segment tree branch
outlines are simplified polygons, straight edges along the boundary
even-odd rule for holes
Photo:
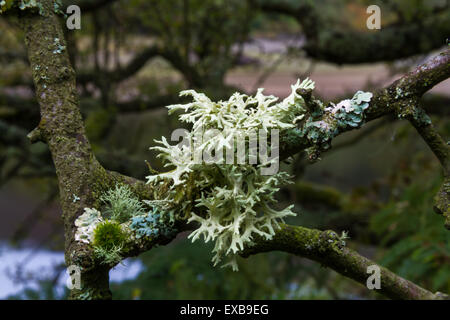
[[[330,25],[329,21],[325,20],[312,1],[300,1],[294,6],[286,2],[280,2],[264,2],[259,4],[262,11],[270,13],[277,13],[290,16],[296,19],[301,26],[307,38],[307,42],[304,48],[309,57],[339,64],[347,64],[366,63],[384,61],[392,61],[420,54],[428,53],[445,45],[445,40],[450,32],[450,16],[448,7],[437,10],[419,21],[389,25],[383,27],[381,32],[362,32],[350,30],[343,30]]]
[[[241,255],[245,257],[259,253],[273,251],[282,251],[310,259],[318,262],[325,266],[330,268],[345,276],[365,285],[368,277],[367,268],[372,265],[376,265],[376,263],[360,255],[354,251],[346,247],[335,232],[329,230],[325,231],[321,231],[297,226],[282,225],[271,240],[265,240],[259,237],[255,241],[255,245],[245,249]],[[411,282],[396,275],[387,269],[380,266],[380,272],[381,288],[379,292],[388,297],[394,299],[448,299],[447,295],[440,293],[433,293]]]
[[[440,214],[444,215],[446,228],[450,229],[450,185],[449,170],[450,147],[435,130],[429,118],[419,106],[419,100],[423,94],[439,83],[450,77],[450,48],[446,50],[418,67],[411,72],[405,75],[387,87],[375,92],[365,112],[365,122],[370,121],[388,115],[395,115],[399,118],[407,119],[411,121],[442,164],[444,171],[445,179],[443,184],[435,199],[435,211]],[[281,142],[280,154],[283,160],[314,145],[310,141],[302,137],[298,128],[289,131],[285,136],[280,138]],[[315,121],[324,120],[330,116],[329,112],[325,112],[319,119],[314,119]],[[350,128],[338,133],[341,134],[353,128]]]
[[[126,67],[111,71],[102,70],[101,72],[95,71],[79,71],[77,77],[77,82],[82,84],[90,82],[100,83],[102,79],[106,79],[111,82],[120,82],[132,76],[140,70],[150,59],[155,57],[161,55],[161,52],[157,46],[152,46],[147,48],[138,54],[130,61]]]
[[[379,90],[375,92],[369,104],[369,106],[365,111],[365,118],[366,122],[388,115],[398,115],[402,116],[415,110],[410,110],[410,105],[416,105],[417,101],[425,92],[429,90],[437,84],[450,77],[450,48],[446,50],[418,67],[411,72],[405,75],[387,87]],[[298,129],[294,129],[290,131],[288,136],[282,137],[283,143],[281,143],[280,152],[282,158],[285,159],[313,145],[304,139],[293,139],[292,137],[298,135]],[[325,111],[321,118],[315,120],[325,119],[330,114]],[[348,130],[340,132],[340,134],[348,131]]]
[[[108,174],[98,162],[92,152],[90,144],[86,136],[82,119],[78,106],[78,98],[75,80],[75,72],[71,66],[67,52],[64,48],[65,44],[63,31],[56,15],[53,10],[53,1],[47,0],[41,0],[43,13],[39,15],[29,12],[24,12],[20,19],[25,35],[25,41],[36,90],[36,96],[40,106],[41,120],[38,127],[42,137],[49,146],[58,177],[60,198],[65,229],[65,257],[67,266],[74,264],[82,267],[82,290],[72,290],[72,298],[80,297],[81,294],[88,294],[91,298],[103,299],[110,298],[111,294],[109,290],[108,275],[109,269],[92,263],[91,259],[83,260],[83,253],[88,249],[74,239],[75,229],[74,222],[78,216],[82,214],[84,207],[93,207],[101,191],[107,188],[110,181]],[[79,196],[81,201],[73,201],[75,195]]]

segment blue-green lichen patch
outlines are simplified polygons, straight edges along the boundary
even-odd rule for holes
[[[300,137],[307,140],[311,146],[306,150],[311,160],[317,160],[320,152],[330,148],[332,139],[340,133],[352,129],[360,128],[364,122],[364,112],[369,106],[370,101],[373,95],[369,92],[358,91],[351,99],[344,100],[335,105],[332,103],[326,108],[323,116],[320,120],[316,120],[312,115],[304,121],[300,131]]]
[[[364,111],[369,107],[369,103],[373,95],[369,92],[358,91],[351,99],[344,100],[336,105],[332,105],[332,107],[327,108],[326,111],[330,112],[337,121],[337,127],[338,131],[348,129],[349,127],[354,128],[358,128],[363,124],[364,116]]]
[[[154,208],[146,214],[133,217],[130,225],[130,229],[134,232],[137,239],[145,237],[156,237],[160,236],[169,237],[176,233],[176,230],[169,225],[168,223],[164,222],[160,214],[156,208]]]

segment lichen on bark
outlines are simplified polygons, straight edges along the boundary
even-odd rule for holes
[[[75,241],[75,221],[83,212],[85,207],[94,208],[99,207],[101,194],[119,184],[127,184],[140,199],[163,199],[168,186],[153,187],[135,179],[105,170],[96,159],[86,136],[82,118],[79,110],[74,71],[70,64],[62,29],[54,10],[54,2],[50,0],[36,0],[43,10],[24,10],[19,13],[23,29],[38,102],[40,106],[41,120],[38,126],[30,135],[30,140],[41,140],[47,143],[50,149],[58,178],[65,233],[65,257],[67,265],[78,265],[81,269],[81,290],[73,289],[70,298],[75,299],[111,299],[108,274],[111,266],[102,264],[94,258],[93,249],[85,244]],[[270,241],[261,239],[252,247],[245,250],[243,255],[274,250],[281,250],[309,258],[319,262],[359,282],[363,282],[363,277],[366,273],[365,267],[372,262],[342,245],[337,234],[331,231],[322,231],[284,225]],[[398,112],[412,96],[418,98],[438,82],[448,78],[450,66],[449,61],[450,49],[399,80],[390,86],[375,93],[364,113],[365,120],[369,121],[381,116]],[[385,295],[395,298],[433,299],[441,297],[415,285],[383,268]],[[310,147],[314,141],[304,141],[301,129],[293,127],[282,139],[282,153],[284,158]],[[171,241],[175,235],[152,238],[142,244],[134,243],[128,249],[127,256],[133,256],[151,248],[157,244],[165,244]],[[438,195],[435,207],[449,219],[448,199],[449,193],[447,176],[445,182]],[[181,222],[177,227],[179,232],[190,228]],[[428,130],[423,134],[434,140],[437,136]],[[320,121],[321,113],[313,115],[314,121]],[[426,128],[426,123],[422,122],[420,128]],[[352,128],[347,126],[341,133]],[[439,148],[443,150],[442,143],[438,143]],[[79,199],[75,202],[74,195]]]

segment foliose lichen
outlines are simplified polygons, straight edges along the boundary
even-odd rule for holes
[[[145,214],[139,215],[132,218],[130,226],[130,229],[134,231],[137,239],[145,237],[156,237],[162,235],[166,237],[169,237],[175,233],[176,233],[176,230],[168,224],[170,223],[164,222],[157,208],[156,207],[151,210]]]
[[[280,103],[275,96],[265,96],[259,88],[255,96],[236,93],[227,101],[213,102],[205,95],[192,90],[183,91],[180,95],[192,95],[193,103],[168,106],[170,113],[181,110],[180,121],[192,124],[192,128],[185,138],[194,144],[170,145],[164,137],[159,142],[161,146],[150,148],[157,151],[166,164],[175,169],[164,173],[148,176],[148,182],[155,185],[164,184],[168,187],[167,198],[161,200],[170,203],[170,199],[177,199],[178,212],[182,212],[192,203],[191,199],[180,199],[180,189],[199,189],[199,197],[195,199],[196,207],[201,213],[191,212],[188,222],[197,222],[199,227],[188,236],[194,241],[203,236],[205,242],[214,241],[213,258],[214,265],[220,262],[225,255],[231,258],[227,264],[237,271],[236,255],[247,246],[252,246],[255,234],[269,240],[273,237],[283,218],[295,215],[290,206],[282,210],[274,210],[270,205],[276,202],[274,195],[283,184],[289,183],[289,175],[284,172],[278,172],[270,176],[261,175],[261,170],[269,163],[249,164],[229,164],[219,160],[215,163],[197,162],[194,153],[201,154],[216,149],[228,148],[236,152],[236,145],[233,141],[247,141],[253,130],[263,129],[269,131],[276,129],[283,135],[289,136],[292,131],[296,131],[294,139],[303,139],[311,145],[310,152],[317,153],[329,147],[332,138],[342,131],[361,126],[364,121],[364,111],[368,108],[372,93],[358,91],[352,99],[343,101],[336,105],[332,104],[325,110],[322,103],[311,96],[311,92],[314,88],[314,82],[307,79],[293,85],[291,94]],[[203,141],[197,137],[209,129],[220,130],[221,134],[214,135]],[[245,158],[250,159],[250,146],[246,151]],[[278,156],[271,161],[280,161]]]
[[[314,116],[310,116],[304,120],[299,134],[302,138],[307,139],[311,147],[306,150],[312,159],[317,159],[320,152],[330,148],[332,139],[340,133],[347,130],[361,127],[364,122],[364,111],[369,107],[369,103],[373,95],[369,92],[357,91],[352,99],[347,99],[335,104],[331,103],[325,110],[323,117],[319,120],[315,120]]]
[[[259,89],[254,97],[238,93],[233,94],[228,101],[213,102],[205,95],[192,90],[184,91],[180,94],[192,96],[194,102],[186,104],[169,106],[170,113],[179,110],[185,111],[179,118],[182,122],[192,123],[192,129],[188,134],[187,140],[194,141],[195,146],[187,145],[170,145],[164,137],[159,142],[162,146],[151,148],[160,152],[159,156],[170,166],[175,168],[171,171],[147,177],[149,183],[156,184],[170,182],[169,189],[166,200],[178,198],[180,189],[196,189],[201,190],[195,200],[196,208],[205,213],[201,214],[191,212],[188,222],[197,222],[200,226],[189,235],[193,242],[203,236],[205,242],[214,241],[213,258],[214,265],[218,264],[225,255],[229,257],[228,265],[237,270],[236,255],[247,245],[252,245],[254,236],[258,235],[270,240],[285,217],[295,215],[290,206],[282,210],[275,210],[270,205],[276,201],[274,195],[282,185],[289,182],[289,175],[282,171],[269,176],[261,174],[261,170],[270,163],[262,161],[258,164],[228,164],[219,159],[217,163],[197,162],[194,154],[208,152],[215,148],[221,149],[226,148],[230,149],[232,154],[237,154],[237,141],[247,141],[251,135],[261,129],[269,133],[275,129],[282,131],[295,128],[295,122],[307,112],[302,96],[297,92],[301,89],[306,90],[313,88],[314,84],[311,80],[307,79],[292,86],[292,93],[285,99],[277,104],[278,97],[263,95],[263,89]],[[220,130],[221,134],[214,135],[202,142],[198,141],[198,136],[211,129]],[[178,212],[183,212],[191,203],[190,199],[180,199]],[[250,161],[250,147],[246,150],[245,158]],[[277,156],[269,161],[279,161]]]

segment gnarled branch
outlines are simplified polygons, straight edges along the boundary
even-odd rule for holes
[[[336,233],[332,231],[322,231],[296,226],[282,225],[271,240],[265,240],[261,238],[257,238],[254,245],[245,249],[241,255],[244,257],[259,253],[273,251],[282,251],[310,259],[318,262],[325,266],[330,268],[345,276],[365,285],[368,277],[367,269],[369,266],[376,265],[376,263],[360,255],[356,252],[346,247],[345,245]],[[394,299],[441,299],[448,298],[448,296],[440,293],[433,293],[411,282],[396,275],[384,267],[379,266],[380,272],[381,287],[379,292],[388,297]]]

